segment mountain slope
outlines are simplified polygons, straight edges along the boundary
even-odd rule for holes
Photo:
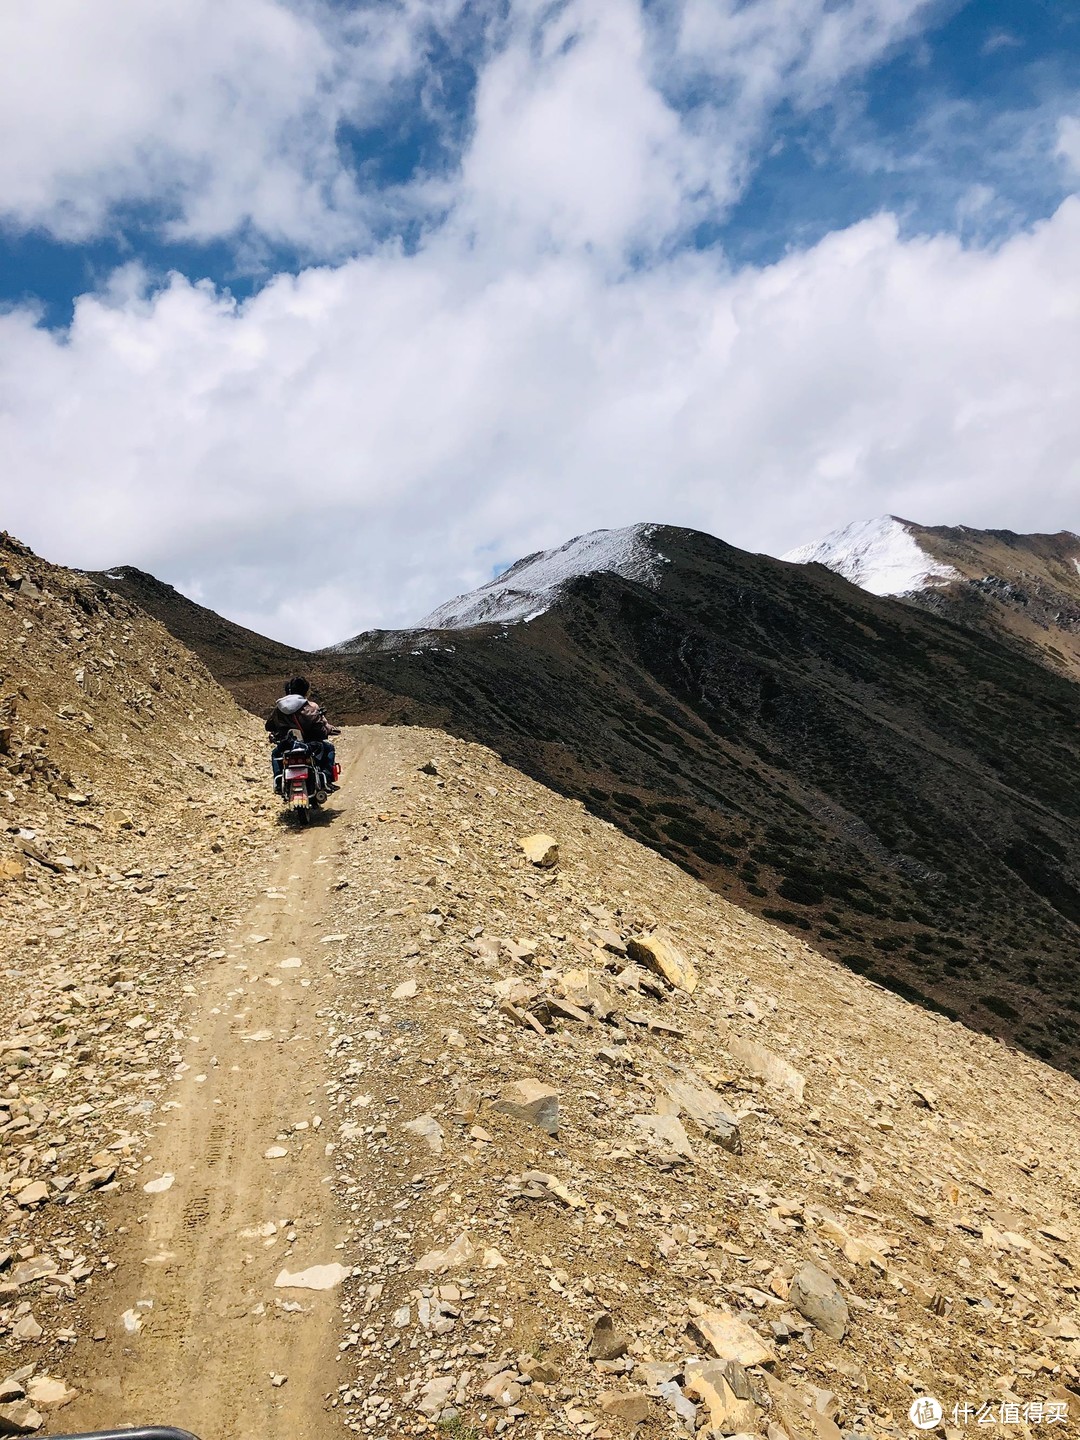
[[[270,676],[272,687],[307,659],[305,652],[269,639],[223,618],[213,611],[189,599],[170,585],[135,567],[121,566],[106,571],[89,573],[88,578],[122,596],[162,623],[174,637],[199,656],[218,681],[246,700],[245,681],[255,679],[257,685]]]
[[[346,731],[344,790],[315,827],[279,828],[256,724],[236,709],[196,658],[130,602],[0,536],[0,645],[4,702],[0,788],[9,819],[0,879],[0,1432],[75,1432],[178,1417],[201,1434],[336,1437],[345,1429],[381,1435],[547,1435],[739,1433],[774,1440],[905,1440],[912,1401],[932,1392],[949,1414],[1030,1415],[1069,1434],[1080,1398],[1078,1084],[1037,1062],[910,1005],[723,899],[596,816],[507,766],[488,750],[427,729]],[[555,841],[536,865],[522,840],[539,829]],[[641,587],[607,574],[600,587],[640,598]],[[687,570],[686,537],[673,534],[671,564]]]
[[[557,549],[535,553],[522,559],[477,590],[445,603],[419,622],[419,629],[461,629],[487,623],[504,623],[534,619],[551,607],[572,580],[587,574],[611,573],[646,584],[653,584],[665,560],[650,542],[658,527],[642,523],[619,530],[601,530],[578,536]]]
[[[932,553],[920,543],[921,535],[917,528],[893,515],[874,520],[853,523],[819,541],[792,550],[782,557],[786,562],[823,565],[874,595],[899,596],[961,578],[959,572],[935,559]]]
[[[1080,812],[1080,690],[1008,649],[910,607],[862,593],[827,571],[745,554],[705,535],[661,526],[651,541],[667,560],[654,587],[606,574],[577,577],[542,617],[495,632],[458,630],[395,646],[385,635],[323,678],[330,704],[345,718],[437,723],[489,745],[528,773],[572,795],[750,908],[806,934],[849,966],[1066,1066],[1080,1066],[1080,862],[1072,838]]]
[[[1060,672],[1080,680],[1080,536],[1064,531],[1051,535],[1022,535],[1006,530],[978,530],[967,527],[927,527],[891,516],[853,524],[817,542],[792,551],[783,558],[794,563],[821,563],[873,594],[902,596],[908,602],[996,638],[1034,648],[1040,660]]]
[[[1080,690],[1034,661],[1020,644],[980,636],[910,605],[866,594],[821,566],[789,564],[745,553],[696,532],[656,526],[647,537],[656,557],[647,584],[612,573],[564,576],[548,609],[531,621],[437,631],[377,632],[303,661],[337,721],[438,725],[491,746],[523,771],[573,796],[757,914],[776,919],[854,969],[1065,1067],[1080,1069],[1080,863],[1072,837],[1080,812]],[[236,658],[232,691],[258,710],[275,694],[277,678],[256,652]]]

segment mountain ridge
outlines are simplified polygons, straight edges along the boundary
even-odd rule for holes
[[[1080,690],[1017,646],[984,636],[908,603],[867,595],[827,569],[750,555],[701,532],[658,526],[649,539],[665,560],[653,585],[608,572],[567,578],[546,611],[529,621],[465,629],[372,633],[357,653],[309,655],[304,663],[335,720],[361,723],[434,725],[490,747],[536,779],[578,799],[746,908],[811,938],[828,954],[879,982],[1067,1067],[1080,1068],[1080,982],[1067,957],[1080,950],[1080,870],[1073,859],[1072,830],[1080,815]],[[233,692],[266,704],[275,690],[269,675],[252,673]]]
[[[1029,649],[1054,670],[1080,680],[1080,536],[1064,530],[1051,534],[1018,534],[1012,531],[961,526],[925,526],[892,515],[850,525],[782,557],[794,563],[821,563],[874,594],[889,594],[986,635]]]
[[[260,727],[231,702],[196,657],[130,601],[0,539],[0,636],[4,658],[0,772],[10,824],[0,839],[0,1052],[8,1081],[0,1098],[0,1430],[84,1433],[175,1414],[202,1433],[338,1437],[344,1429],[385,1434],[517,1434],[734,1433],[778,1440],[905,1440],[918,1397],[1066,1422],[1080,1400],[1078,1082],[901,999],[722,897],[576,802],[509,767],[488,748],[431,729],[366,727],[341,734],[342,790],[312,826],[285,828],[260,755]],[[649,588],[612,574],[575,580],[568,607],[659,600]],[[522,633],[567,625],[555,608]]]

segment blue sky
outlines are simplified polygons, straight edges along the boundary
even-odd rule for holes
[[[17,141],[0,160],[0,424],[15,465],[3,523],[50,557],[78,565],[141,564],[236,617],[289,639],[322,642],[369,625],[402,623],[519,555],[587,528],[650,519],[692,524],[774,554],[851,519],[891,510],[925,522],[1078,529],[1075,418],[1076,191],[1080,182],[1080,9],[1064,0],[533,0],[330,3],[326,0],[162,0],[156,7],[15,0],[0,16],[0,115]],[[300,489],[315,517],[303,543],[283,516]]]

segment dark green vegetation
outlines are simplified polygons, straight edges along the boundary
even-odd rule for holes
[[[746,554],[696,532],[663,528],[652,539],[667,561],[657,590],[605,574],[575,580],[550,611],[530,624],[394,638],[376,635],[360,654],[317,656],[322,695],[339,721],[434,724],[489,745],[515,766],[589,806],[736,902],[785,926],[882,985],[1080,1073],[1080,859],[1073,841],[1080,816],[1080,688],[1007,645],[896,601],[873,598],[829,572]],[[244,700],[253,691],[218,672]]]

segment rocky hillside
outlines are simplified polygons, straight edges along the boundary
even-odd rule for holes
[[[295,672],[308,657],[303,652],[250,631],[187,598],[170,585],[135,567],[123,566],[91,574],[86,578],[120,595],[163,624],[175,638],[199,657],[219,682],[227,687],[244,703],[259,709],[265,692],[280,693],[280,681]]]
[[[1015,648],[895,600],[866,594],[819,565],[794,565],[744,553],[698,532],[652,526],[604,535],[629,536],[603,573],[581,573],[560,551],[529,559],[521,586],[503,578],[477,595],[513,607],[527,590],[532,619],[449,629],[371,633],[304,662],[338,721],[438,725],[490,746],[521,770],[574,797],[744,907],[805,936],[853,970],[1066,1068],[1080,1067],[1080,865],[1072,838],[1080,807],[1080,690]],[[275,693],[275,678],[238,648],[231,682],[236,694],[258,709]],[[628,549],[643,579],[623,573]],[[452,609],[472,614],[465,596]]]
[[[1080,1395],[1078,1082],[901,998],[721,896],[595,814],[507,766],[490,749],[421,728],[376,727],[343,735],[344,789],[320,827],[282,828],[267,792],[258,726],[232,707],[195,658],[126,601],[3,542],[7,814],[0,910],[0,1432],[68,1432],[156,1420],[211,1434],[565,1437],[739,1435],[768,1440],[903,1440],[913,1404],[941,1403],[946,1434],[974,1425],[1074,1428]]]
[[[214,952],[191,957],[186,1008],[171,1039],[152,1138],[123,1132],[113,1187],[19,1208],[10,1245],[20,1245],[11,1304],[44,1333],[8,1341],[14,1359],[51,1428],[78,1429],[155,1415],[211,1434],[247,1423],[265,1434],[498,1434],[579,1436],[737,1434],[779,1440],[902,1440],[919,1397],[935,1396],[957,1436],[974,1423],[1070,1423],[1079,1402],[1077,1082],[902,1000],[724,900],[582,808],[514,772],[485,749],[419,729],[346,734],[344,809],[328,826],[253,852],[249,904]],[[44,1085],[38,1071],[19,1082],[28,1099]]]
[[[108,1266],[111,1228],[102,1208],[129,1185],[155,1122],[194,967],[216,950],[246,881],[236,870],[241,833],[246,855],[257,855],[260,837],[246,832],[268,806],[259,729],[215,682],[197,659],[141,610],[88,578],[47,564],[6,534],[0,537],[0,1042],[0,1377],[0,1412],[0,1433],[18,1433],[27,1385],[41,1415],[64,1398],[79,1297]]]
[[[927,527],[891,516],[853,525],[785,557],[798,563],[821,563],[875,594],[902,596],[905,600],[991,637],[1017,645],[1058,672],[1080,679],[1080,536],[1064,531],[1054,534],[1018,534],[1005,530],[979,530],[968,527]]]
[[[362,653],[341,657],[342,673],[322,676],[329,702],[344,719],[440,724],[490,745],[515,765],[594,809],[746,908],[802,934],[854,970],[1073,1070],[1080,1064],[1080,865],[1072,839],[1080,808],[1080,689],[1017,652],[907,604],[866,594],[819,566],[792,565],[741,552],[696,532],[658,528],[652,540],[665,562],[648,585],[608,573],[576,578],[545,613],[528,623],[372,639]]]

